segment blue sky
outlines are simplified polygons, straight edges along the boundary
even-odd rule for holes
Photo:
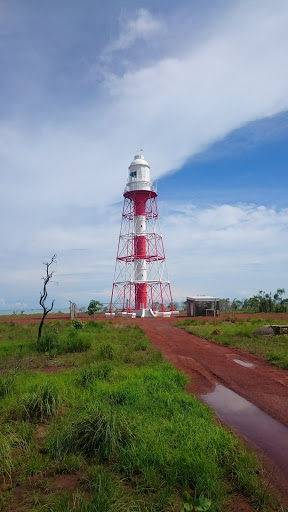
[[[1,190],[0,309],[23,309],[37,307],[43,271],[42,263],[56,253],[55,279],[59,285],[50,287],[49,295],[56,298],[56,310],[66,306],[69,299],[84,307],[92,297],[107,302],[111,289],[121,217],[122,197],[129,164],[141,146],[151,167],[152,178],[158,181],[159,209],[172,291],[177,301],[201,293],[223,297],[247,297],[261,289],[269,291],[281,286],[288,290],[287,262],[288,234],[287,179],[288,148],[287,141],[288,115],[288,3],[282,0],[273,5],[269,0],[208,0],[204,2],[185,0],[180,2],[131,0],[102,2],[70,0],[30,1],[11,0],[0,3],[0,146]]]

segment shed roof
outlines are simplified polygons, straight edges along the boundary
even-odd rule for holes
[[[201,301],[205,302],[206,301],[215,301],[220,299],[218,297],[206,296],[191,296],[186,298],[188,300],[201,302]]]

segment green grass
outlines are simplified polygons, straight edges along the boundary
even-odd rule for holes
[[[218,343],[227,346],[232,346],[256,355],[262,356],[268,361],[282,369],[288,369],[288,335],[266,336],[253,335],[253,331],[259,326],[279,323],[274,319],[264,318],[254,318],[250,319],[244,318],[240,318],[236,316],[226,319],[209,320],[187,319],[174,324],[187,332],[197,335],[206,339],[213,340]],[[214,333],[217,329],[220,333]]]
[[[0,456],[1,478],[10,481],[12,489],[1,494],[0,510],[6,510],[16,487],[26,487],[23,512],[61,511],[90,512],[180,512],[182,492],[186,490],[193,496],[205,496],[212,500],[212,512],[225,511],[225,505],[233,494],[242,494],[260,510],[278,510],[265,491],[261,478],[262,468],[253,453],[247,451],[238,439],[217,423],[209,409],[185,391],[187,378],[163,360],[159,352],[153,350],[141,330],[136,326],[94,321],[87,322],[84,329],[71,331],[71,323],[56,321],[44,329],[50,339],[55,335],[56,345],[63,346],[70,339],[80,340],[88,347],[85,351],[57,352],[51,345],[47,351],[39,352],[31,335],[38,332],[33,326],[11,327],[15,338],[9,339],[9,326],[3,326],[1,343],[11,344],[3,366],[15,370],[0,376],[6,382],[0,403]],[[53,483],[58,482],[59,475],[77,475],[77,486],[55,490]],[[73,366],[69,370],[48,374],[36,370],[40,366],[61,365]],[[20,338],[26,349],[21,366],[18,351]],[[39,479],[33,488],[33,477]]]
[[[44,382],[43,384],[37,385],[29,392],[25,394],[21,397],[17,406],[16,417],[25,420],[36,422],[42,422],[49,419],[53,416],[57,414],[59,406],[61,402],[61,397],[59,391],[53,382]]]
[[[15,375],[12,373],[8,373],[10,374],[6,374],[0,375],[0,399],[7,395],[9,393],[10,393],[14,386],[15,382]]]

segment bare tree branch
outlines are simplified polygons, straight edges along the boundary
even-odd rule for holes
[[[38,334],[38,341],[40,340],[42,332],[42,328],[44,324],[45,319],[48,313],[52,311],[54,304],[55,300],[53,298],[53,300],[50,307],[47,307],[45,303],[46,300],[48,295],[47,288],[46,288],[54,273],[54,271],[49,271],[50,267],[56,260],[57,255],[55,253],[51,258],[50,262],[43,262],[43,265],[47,266],[46,267],[46,274],[43,278],[44,281],[43,288],[42,292],[40,292],[40,298],[39,303],[43,309],[43,315],[41,321],[39,325]]]

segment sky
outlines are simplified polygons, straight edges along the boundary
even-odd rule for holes
[[[175,301],[181,301],[190,295],[204,294],[234,299],[252,296],[260,290],[273,291],[280,287],[288,290],[287,256],[288,252],[288,207],[287,203],[288,131],[288,4],[286,0],[203,0],[156,0],[105,0],[42,0],[0,0],[0,165],[1,187],[0,216],[1,237],[0,256],[0,311],[37,309],[45,270],[43,263],[57,253],[53,282],[49,284],[49,299],[55,298],[55,310],[66,308],[69,300],[84,308],[92,298],[108,303],[111,292],[122,210],[123,194],[129,166],[140,147],[151,167],[151,175],[158,188],[159,213],[172,291]]]

